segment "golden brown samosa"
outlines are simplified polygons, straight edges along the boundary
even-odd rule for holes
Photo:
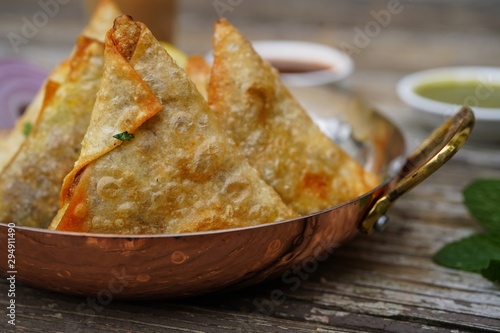
[[[42,111],[45,101],[50,99],[50,94],[53,93],[54,87],[63,83],[67,76],[70,68],[68,59],[60,64],[51,72],[22,116],[17,121],[14,127],[5,138],[0,141],[0,174],[15,156],[21,148],[23,144],[32,131],[38,120]]]
[[[0,173],[18,152],[34,126],[38,121],[46,95],[52,93],[47,89],[53,89],[55,83],[59,85],[65,81],[69,71],[69,63],[78,51],[78,47],[75,47],[71,56],[60,64],[51,72],[34,99],[30,104],[24,114],[17,122],[15,126],[6,137],[0,139]],[[102,43],[104,42],[105,34],[112,26],[113,20],[122,13],[112,0],[101,0],[97,6],[88,24],[83,30],[82,35],[89,38],[94,39]]]
[[[254,51],[250,43],[226,19],[221,19],[215,24],[214,45],[214,60],[211,73],[209,89],[209,104],[215,112],[221,125],[235,142],[248,159],[251,165],[259,170],[264,180],[274,188],[286,203],[299,213],[306,214],[321,210],[355,198],[377,186],[377,180],[321,132],[308,115],[280,81],[278,73]]]
[[[121,11],[113,0],[100,0],[96,6],[91,17],[89,22],[82,32],[82,35],[96,40],[103,43],[107,32],[111,29],[115,18],[123,14]]]
[[[158,42],[144,24],[133,21],[129,16],[121,16],[115,20],[114,28],[108,33],[105,44],[105,55],[103,79],[88,130],[83,140],[81,156],[64,181],[61,193],[62,207],[49,228],[59,230],[127,234],[146,234],[192,232],[254,225],[295,217],[295,213],[283,203],[275,191],[259,178],[258,172],[249,165],[219,126],[205,99],[198,92],[195,85]]]
[[[70,171],[79,155],[82,140],[88,125],[102,74],[103,44],[105,33],[111,28],[114,18],[120,14],[115,4],[109,0],[102,0],[93,15],[90,22],[80,36],[70,57],[59,65],[52,71],[35,99],[3,143],[6,149],[0,148],[0,222],[14,222],[21,225],[47,228],[58,210],[60,188],[65,175]],[[25,130],[26,124],[31,130],[28,134]]]
[[[47,86],[47,81],[45,81],[35,97],[25,111],[23,115],[19,118],[14,127],[10,132],[6,133],[5,137],[0,137],[0,174],[6,166],[16,154],[30,133],[34,123],[38,117],[41,110]]]
[[[47,81],[43,101],[40,108],[40,112],[31,132],[19,149],[0,174],[0,222],[13,222],[21,225],[47,228],[59,207],[58,202],[60,188],[65,175],[70,171],[79,154],[81,141],[88,125],[96,94],[99,88],[102,70],[103,44],[82,36],[78,41],[76,49],[72,58],[68,65],[69,70],[65,81],[60,83],[52,80]]]

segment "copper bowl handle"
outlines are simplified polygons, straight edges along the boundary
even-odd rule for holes
[[[377,200],[361,224],[361,230],[370,233],[379,226],[382,226],[387,219],[385,214],[395,201],[408,191],[420,183],[436,171],[450,159],[464,144],[467,140],[474,126],[475,118],[472,110],[468,107],[462,107],[456,114],[445,122],[433,132],[429,136],[413,153],[408,156],[403,166],[399,172],[390,182],[388,188],[388,192]]]

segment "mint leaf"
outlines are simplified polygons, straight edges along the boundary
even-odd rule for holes
[[[485,228],[491,231],[496,231],[500,232],[500,179],[478,179],[469,184],[464,191],[464,201],[472,216],[478,220]]]
[[[33,126],[31,122],[25,122],[23,125],[23,132],[24,136],[28,137],[30,134],[33,128]]]
[[[445,245],[433,258],[435,262],[443,266],[473,272],[481,273],[483,277],[494,282],[500,282],[500,179],[479,179],[470,183],[464,190],[464,202],[472,216],[478,220],[489,232],[481,234],[476,234],[464,239]]]
[[[459,269],[472,272],[481,272],[482,270],[487,268],[491,260],[500,260],[500,232],[498,233],[476,234],[461,240],[447,244],[433,257],[434,261],[439,264],[446,267]]]
[[[134,134],[130,133],[127,132],[129,131],[125,131],[125,132],[120,133],[113,136],[113,138],[117,139],[121,141],[129,141],[134,138],[135,138]]]
[[[489,262],[489,264],[485,269],[481,270],[481,275],[487,279],[493,282],[500,282],[500,260],[496,259],[494,259]]]

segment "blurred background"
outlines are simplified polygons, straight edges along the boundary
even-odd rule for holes
[[[354,91],[391,117],[397,123],[411,122],[408,108],[399,101],[394,89],[398,80],[404,75],[417,70],[441,66],[466,65],[500,66],[500,3],[495,0],[351,0],[347,1],[333,0],[290,0],[286,1],[268,0],[180,0],[176,2],[156,0],[120,0],[126,5],[137,8],[124,11],[137,19],[145,20],[137,13],[149,5],[152,10],[150,16],[166,26],[167,32],[156,32],[160,39],[167,39],[188,54],[206,54],[211,48],[212,24],[220,17],[226,17],[251,40],[274,39],[302,40],[322,43],[339,48],[349,53],[355,62],[356,69],[353,75],[339,85]],[[22,58],[48,70],[68,56],[80,31],[87,22],[89,10],[94,0],[0,0],[0,58]],[[22,27],[35,19],[40,20],[40,27],[29,37],[13,45],[12,36],[22,36]],[[41,13],[50,3],[54,7],[55,2],[58,6],[52,16],[45,15],[46,23]]]
[[[398,13],[391,15],[387,25],[377,33],[377,28],[371,30],[377,34],[357,53],[351,54],[360,69],[381,70],[386,69],[408,71],[434,66],[475,64],[496,65],[500,64],[500,2],[493,0],[418,0],[411,1],[351,0],[347,1],[333,0],[290,0],[284,1],[270,0],[178,0],[175,10],[175,19],[171,20],[166,4],[154,12],[159,16],[165,16],[175,27],[173,39],[176,45],[188,53],[205,53],[211,48],[212,23],[222,15],[227,18],[250,39],[294,39],[315,41],[338,47],[348,44],[353,45],[357,30],[363,31],[375,18],[376,14],[394,7]],[[94,1],[74,0],[0,0],[0,57],[17,56],[32,59],[43,66],[51,67],[66,56],[87,19],[88,5]],[[41,3],[48,4],[52,1],[57,1],[59,7],[57,13],[25,44],[21,44],[17,54],[13,49],[7,36],[9,32],[20,34],[26,19],[31,20],[42,8]],[[139,7],[147,6],[148,1],[154,7],[169,1],[146,0],[133,2],[140,3]],[[431,50],[433,55],[431,59],[426,56]],[[465,38],[469,43],[463,44]]]

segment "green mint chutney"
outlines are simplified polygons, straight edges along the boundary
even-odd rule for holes
[[[423,97],[437,101],[442,102],[461,105],[467,105],[473,107],[496,108],[500,108],[500,84],[494,84],[485,82],[479,81],[438,81],[422,84],[415,87],[414,92]]]

